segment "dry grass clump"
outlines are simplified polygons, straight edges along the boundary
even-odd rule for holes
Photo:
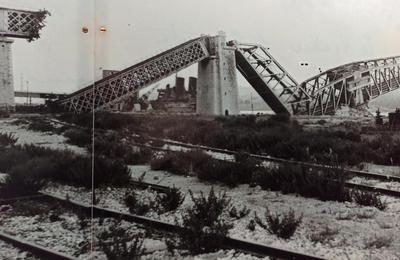
[[[258,217],[256,213],[255,214],[254,219],[256,223],[271,234],[274,234],[281,238],[286,239],[291,238],[302,221],[302,216],[296,217],[293,208],[286,212],[282,214],[271,213],[268,209],[265,213],[265,217],[266,223],[265,223]]]
[[[14,145],[17,141],[18,139],[14,134],[10,133],[0,133],[0,146],[9,146]]]

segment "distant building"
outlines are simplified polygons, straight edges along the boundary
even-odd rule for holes
[[[103,78],[105,78],[119,72],[118,70],[105,70],[101,71],[103,72]]]
[[[168,84],[165,89],[158,89],[158,99],[151,101],[151,105],[153,110],[166,112],[169,113],[196,113],[196,102],[197,78],[193,77],[190,77],[189,80],[188,90],[184,87],[185,79],[177,76],[174,88]]]

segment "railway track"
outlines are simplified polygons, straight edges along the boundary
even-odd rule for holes
[[[345,186],[349,188],[361,190],[365,191],[376,192],[385,195],[400,198],[400,190],[394,190],[376,187],[369,185],[350,182],[345,182]],[[136,182],[132,181],[132,184],[141,185],[143,188],[147,185],[153,189],[161,191],[169,188],[163,187],[159,185],[151,184],[145,184],[141,182]],[[170,152],[179,152],[181,151],[167,149],[158,147],[155,147],[147,145],[137,145],[140,147],[146,148],[159,151]],[[200,149],[197,146],[196,149]],[[260,158],[256,158],[262,160],[264,160]]]
[[[183,147],[191,149],[197,149],[230,155],[234,156],[240,154],[240,152],[230,150],[200,145],[195,145],[176,141],[165,139],[136,135],[130,136],[135,140],[139,140],[139,142],[143,142],[145,140],[155,141],[162,142],[168,145],[174,145]],[[328,169],[332,166],[326,165],[313,163],[286,159],[264,155],[254,154],[248,153],[247,155],[252,158],[262,160],[279,163],[285,163],[310,167],[322,169]],[[392,175],[376,173],[364,171],[349,169],[344,169],[345,172],[354,176],[384,181],[391,181],[400,182],[400,176],[396,176]],[[76,125],[67,123],[52,119],[48,119],[49,121],[67,126],[84,129],[86,128]],[[154,149],[163,150],[162,148],[149,146],[149,148]],[[95,129],[98,131],[105,132],[105,130],[101,129]]]
[[[165,139],[136,135],[132,135],[131,138],[135,141],[135,145],[155,150],[168,152],[177,152],[170,149],[141,144],[144,141],[155,141],[164,143],[164,144],[177,146],[185,148],[207,151],[234,156],[240,154],[240,152],[224,149],[200,145],[196,145]],[[251,158],[263,161],[266,161],[278,163],[285,163],[294,165],[298,165],[320,169],[328,169],[332,166],[327,165],[291,160],[264,155],[254,154],[246,154]],[[352,176],[362,177],[363,178],[389,182],[400,182],[400,176],[389,175],[356,170],[348,169],[342,169],[348,174]],[[400,191],[381,188],[369,185],[350,182],[346,182],[346,186],[349,188],[357,189],[366,191],[377,192],[383,195],[391,196],[400,198]],[[84,129],[84,127],[67,123],[52,119],[48,119],[49,121],[67,126]],[[158,187],[161,191],[164,188]],[[157,189],[154,185],[152,189]],[[143,184],[136,183],[136,185],[141,185]],[[105,132],[105,130],[101,130],[101,132]]]
[[[20,200],[41,200],[41,199],[54,201],[64,205],[66,204],[81,213],[85,213],[89,216],[92,209],[95,217],[105,217],[121,219],[151,227],[157,230],[175,233],[182,229],[182,227],[165,222],[145,217],[122,212],[117,210],[107,209],[98,206],[94,206],[71,200],[64,197],[45,193],[41,193],[36,195],[14,198],[0,201],[0,205],[14,202]],[[310,260],[325,259],[320,257],[301,253],[276,247],[269,246],[258,243],[227,237],[225,240],[224,248],[229,249],[235,249],[244,253],[262,257],[268,256],[272,257],[276,257],[280,259],[299,259]],[[34,255],[44,259],[52,259],[71,260],[76,258],[55,251],[12,236],[4,232],[0,231],[0,239],[15,246],[21,250],[30,252]],[[171,187],[143,182],[131,181],[132,186],[144,188],[150,188],[159,192],[167,192]]]
[[[133,139],[141,141],[148,138],[148,140],[162,142],[168,145],[172,145],[179,146],[191,149],[196,149],[208,151],[230,155],[236,155],[240,154],[240,152],[224,149],[217,148],[206,146],[189,144],[170,140],[151,137],[145,137],[137,135],[133,135]],[[327,165],[291,160],[264,155],[254,154],[248,153],[247,155],[251,158],[273,162],[280,163],[285,163],[310,167],[324,169],[328,169],[332,166]],[[373,179],[385,181],[393,181],[400,182],[400,176],[389,175],[356,170],[348,169],[343,169],[347,173],[355,176]]]
[[[121,219],[150,227],[157,230],[171,233],[175,233],[181,231],[182,227],[165,222],[114,210],[86,204],[80,202],[67,199],[61,196],[53,195],[45,193],[39,193],[40,196],[20,198],[17,198],[13,201],[20,199],[43,200],[48,200],[56,202],[62,205],[67,205],[72,208],[77,210],[81,213],[87,213],[89,216],[92,209],[95,217],[105,217]],[[305,260],[324,260],[324,258],[277,247],[269,246],[258,243],[227,237],[226,237],[223,247],[226,249],[234,249],[238,251],[260,257],[264,257],[268,256],[280,259]],[[15,238],[0,231],[0,239],[12,244],[20,249],[25,250],[45,259],[60,259],[62,260],[77,259],[72,257],[58,253],[53,251],[23,240]],[[145,184],[149,186],[166,188],[167,187],[151,184]]]
[[[41,199],[50,199],[69,204],[75,208],[79,208],[82,211],[90,212],[92,209],[95,217],[100,217],[98,216],[117,218],[153,227],[153,228],[170,232],[178,232],[181,227],[168,223],[144,217],[121,212],[96,206],[86,205],[82,203],[65,199],[60,196],[56,196],[48,194],[40,194],[30,199],[40,200]],[[236,249],[240,251],[258,256],[269,256],[287,259],[324,259],[319,257],[300,253],[275,247],[272,247],[256,243],[227,237],[225,243],[224,247],[229,248]],[[0,239],[12,244],[17,247],[46,259],[75,259],[75,258],[58,253],[20,239],[15,238],[0,231]],[[216,148],[187,144],[168,140],[153,138],[147,138],[151,140],[161,141],[167,144],[193,149],[197,149],[230,155],[240,154],[238,152]],[[329,168],[329,166],[304,162],[295,161],[272,157],[263,155],[249,154],[249,157],[260,160],[264,160],[279,163],[288,163],[320,168]],[[380,180],[400,182],[400,177],[353,170],[344,170],[347,172],[356,176]],[[374,187],[364,184],[346,183],[346,187],[377,192],[391,196],[400,197],[400,191],[397,191]],[[155,184],[133,181],[130,183],[135,186],[145,188],[149,187],[160,192],[166,192],[170,187]],[[147,148],[168,151],[172,151],[164,148],[142,145]],[[0,201],[0,205],[12,201]]]
[[[44,247],[27,241],[23,239],[13,236],[4,232],[5,231],[0,231],[0,240],[2,240],[6,242],[23,251],[26,251],[31,253],[35,256],[41,258],[39,259],[58,260],[76,260],[78,259],[73,257]]]
[[[165,139],[146,136],[136,135],[135,134],[130,137],[134,140],[138,140],[139,143],[146,140],[162,142],[168,145],[174,145],[183,147],[191,149],[197,149],[219,153],[230,155],[236,155],[240,154],[240,152],[224,149],[212,147],[201,145],[195,145],[176,141]],[[271,156],[248,153],[247,155],[252,158],[262,160],[279,163],[285,163],[323,169],[328,169],[332,166],[314,163],[285,159]],[[400,176],[396,176],[392,175],[376,173],[364,171],[349,169],[344,169],[345,172],[355,176],[384,181],[391,181],[400,182]],[[49,121],[55,123],[75,128],[86,129],[86,128],[81,126],[60,121],[48,118]],[[104,132],[107,130],[99,129],[95,129],[98,131]],[[161,150],[161,148],[155,147],[150,147],[153,149],[157,149]]]

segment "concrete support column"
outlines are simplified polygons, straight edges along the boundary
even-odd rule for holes
[[[5,108],[10,110],[14,110],[15,105],[14,98],[13,73],[12,62],[12,53],[11,49],[13,41],[9,39],[4,37],[0,37],[0,110]]]
[[[197,101],[196,111],[198,114],[213,115],[234,115],[239,114],[238,93],[238,88],[236,72],[235,49],[226,45],[226,35],[221,31],[217,36],[209,37],[208,39],[207,46],[211,56],[210,58],[202,61],[198,64]]]

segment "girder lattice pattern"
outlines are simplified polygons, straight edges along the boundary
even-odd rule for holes
[[[43,21],[48,13],[47,11],[26,11],[13,9],[9,9],[0,7],[0,36],[4,36],[31,39],[38,38],[40,29],[44,26]]]
[[[307,94],[295,80],[272,56],[263,46],[252,44],[245,44],[234,42],[228,43],[237,47],[236,58],[237,68],[246,79],[266,102],[275,113],[296,114],[304,111],[301,110],[305,108],[305,104],[309,99]]]
[[[301,83],[302,88],[306,90],[311,99],[307,104],[307,114],[312,115],[319,115],[334,114],[341,106],[346,105],[350,107],[355,107],[366,104],[370,100],[396,89],[400,88],[400,56],[396,56],[386,58],[362,61],[351,63],[331,69]]]
[[[72,94],[60,102],[66,109],[77,113],[108,108],[115,104],[119,103],[132,96],[140,90],[178,71],[202,60],[208,57],[209,54],[205,45],[204,36],[182,44],[138,64],[132,66],[126,69],[96,82],[94,84]]]

